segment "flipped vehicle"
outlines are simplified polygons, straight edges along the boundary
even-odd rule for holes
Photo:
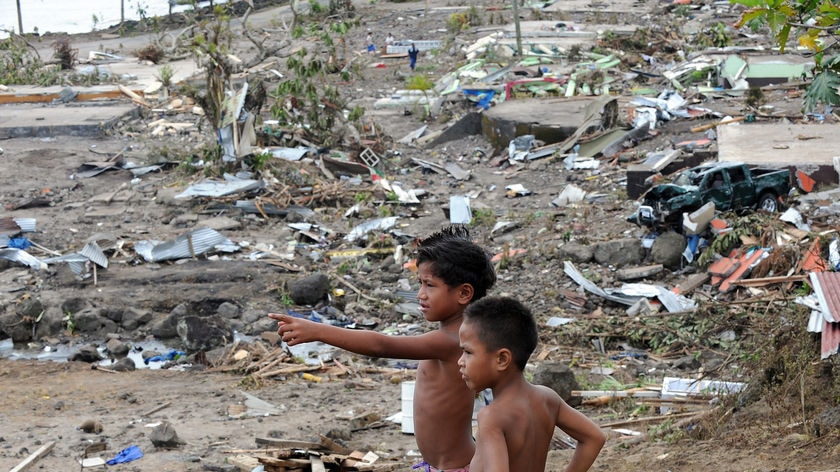
[[[626,220],[642,226],[668,226],[680,228],[684,213],[690,213],[711,202],[718,211],[758,209],[770,212],[778,212],[782,207],[782,198],[788,195],[791,189],[791,175],[789,170],[761,168],[737,162],[715,162],[694,167],[680,172],[672,182],[656,185],[643,194],[640,208]]]

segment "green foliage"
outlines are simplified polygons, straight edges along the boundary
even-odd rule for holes
[[[837,106],[840,102],[840,93],[837,92],[840,87],[840,75],[836,70],[827,69],[822,72],[815,75],[811,84],[805,92],[803,107],[806,111],[814,111],[820,102],[828,105]]]
[[[465,12],[452,13],[447,20],[446,25],[448,31],[455,34],[467,30],[470,26],[468,14]]]
[[[840,91],[837,86],[839,82],[840,62],[836,55],[829,56],[829,60],[823,60],[830,49],[837,47],[840,31],[837,26],[840,21],[840,7],[831,1],[761,0],[730,0],[731,3],[743,5],[747,7],[742,13],[736,27],[747,26],[754,30],[766,27],[773,33],[782,53],[786,50],[792,34],[798,44],[814,52],[814,78],[806,93],[803,103],[803,111],[812,113],[819,104],[832,106],[840,103]]]
[[[326,145],[335,144],[339,138],[334,129],[337,122],[345,120],[344,113],[345,100],[341,96],[338,88],[330,82],[329,74],[342,71],[342,78],[347,78],[340,64],[338,46],[345,43],[335,39],[334,34],[342,35],[351,28],[351,23],[340,21],[332,23],[327,27],[322,23],[313,22],[308,25],[310,34],[318,37],[322,45],[326,46],[326,53],[311,53],[305,49],[299,50],[288,58],[286,64],[290,74],[281,81],[272,93],[274,104],[271,108],[272,117],[278,120],[281,126],[285,126],[305,129]],[[351,111],[349,121],[355,121],[364,114],[364,108],[358,107]],[[296,31],[302,33],[302,27]]]
[[[416,90],[425,92],[434,88],[434,83],[430,79],[423,75],[418,74],[410,77],[407,82],[406,87],[409,90]]]
[[[0,40],[0,84],[6,85],[27,84],[46,86],[61,84],[62,77],[58,68],[45,65],[40,58],[36,48],[28,43],[25,38],[11,32],[8,38]]]
[[[280,295],[280,302],[282,306],[287,307],[292,306],[294,305],[294,301],[288,292],[282,292]]]
[[[268,164],[274,160],[274,156],[269,152],[262,152],[264,153],[254,154],[249,158],[249,162],[252,169],[256,171],[260,171],[267,168]]]
[[[163,85],[164,87],[169,88],[172,84],[172,79],[174,75],[174,68],[170,65],[166,64],[166,65],[161,66],[156,77]]]
[[[354,195],[354,201],[357,203],[363,203],[371,201],[373,197],[372,193],[368,192],[359,192]]]
[[[76,62],[78,53],[78,49],[73,48],[70,42],[70,38],[60,38],[53,42],[54,56],[58,61],[62,70],[71,70]]]
[[[72,312],[66,312],[64,317],[62,318],[62,322],[66,330],[69,334],[73,334],[76,329],[75,321]]]
[[[496,217],[494,211],[488,208],[486,209],[473,209],[472,213],[473,218],[471,223],[475,226],[492,227],[496,224]]]
[[[364,116],[365,112],[365,108],[360,106],[355,106],[348,115],[348,121],[354,122],[360,119]]]

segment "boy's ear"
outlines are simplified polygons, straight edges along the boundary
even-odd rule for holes
[[[511,351],[507,348],[501,348],[496,351],[496,367],[498,371],[502,371],[507,370],[513,361],[513,356]]]
[[[468,283],[460,284],[459,291],[459,301],[465,305],[470,303],[473,299],[475,293],[475,289],[472,285]]]

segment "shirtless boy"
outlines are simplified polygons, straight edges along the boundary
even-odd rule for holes
[[[472,304],[467,308],[460,330],[461,356],[458,362],[463,379],[474,392],[492,387],[493,401],[478,412],[477,451],[470,465],[470,472],[543,472],[555,426],[559,427],[577,441],[576,450],[565,472],[582,472],[588,470],[595,460],[606,440],[605,435],[598,426],[584,415],[568,405],[559,395],[548,387],[533,385],[526,380],[523,373],[526,364],[537,343],[538,338],[536,322],[528,309],[515,299],[504,297],[487,297]]]
[[[450,227],[421,241],[417,249],[416,261],[420,286],[417,296],[424,319],[438,324],[436,329],[418,336],[390,336],[371,331],[351,330],[313,322],[282,314],[268,314],[279,322],[278,334],[291,346],[305,342],[320,341],[359,354],[376,357],[419,360],[413,401],[415,438],[424,462],[415,467],[428,472],[440,471],[453,472],[467,470],[476,448],[472,435],[472,416],[475,395],[462,380],[457,363],[461,353],[458,336],[464,311],[468,304],[485,296],[497,279],[487,253],[469,239],[469,235],[465,228]]]

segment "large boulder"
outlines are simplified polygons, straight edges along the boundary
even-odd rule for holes
[[[634,238],[624,238],[599,242],[594,245],[594,250],[593,254],[595,261],[603,265],[611,265],[616,267],[639,264],[644,259],[644,248],[638,239]]]
[[[218,315],[204,316],[187,315],[177,321],[176,329],[185,349],[190,352],[205,351],[221,346],[233,341],[233,332],[227,320]]]
[[[659,236],[655,239],[651,248],[651,257],[654,262],[671,269],[676,269],[680,267],[684,251],[687,245],[686,238],[682,235],[673,231],[669,231]]]
[[[320,273],[316,273],[294,281],[290,281],[287,286],[289,295],[296,305],[314,305],[327,298],[330,283],[329,278],[326,274]]]
[[[534,374],[533,383],[537,385],[543,385],[552,389],[568,403],[573,406],[577,406],[580,402],[579,397],[572,397],[572,390],[580,390],[580,387],[571,368],[566,364],[551,362],[544,362],[536,367]]]

